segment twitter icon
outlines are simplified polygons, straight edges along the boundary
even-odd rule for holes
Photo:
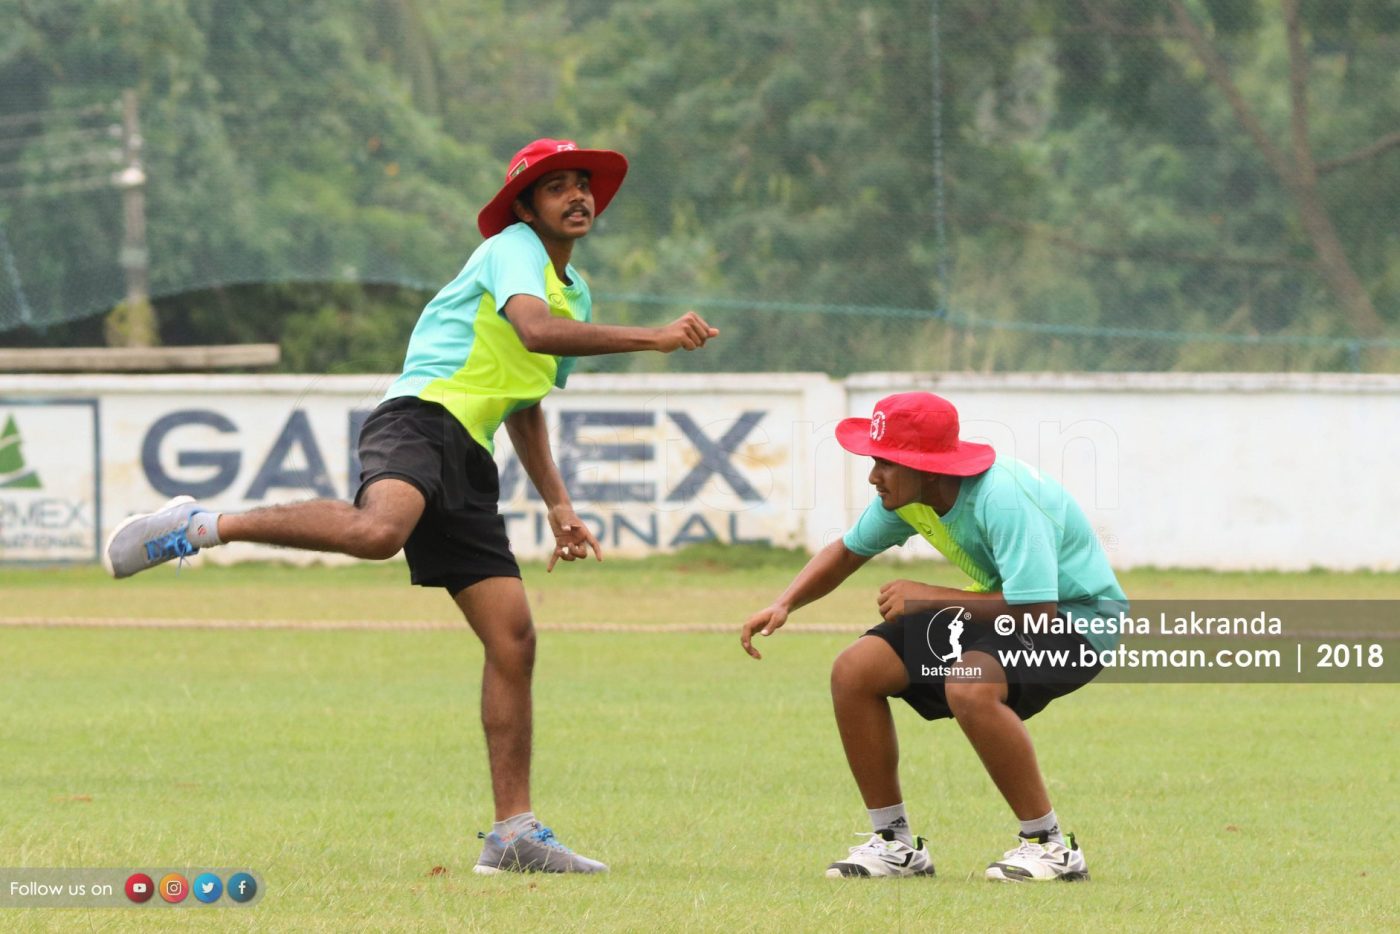
[[[223,884],[219,877],[211,873],[203,873],[194,879],[193,893],[199,901],[206,904],[215,902],[221,897],[223,890]]]

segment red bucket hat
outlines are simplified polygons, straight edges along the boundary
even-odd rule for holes
[[[478,215],[478,229],[484,237],[493,236],[518,220],[513,211],[513,203],[527,186],[549,172],[564,169],[586,170],[590,175],[590,182],[595,200],[595,215],[601,215],[620,187],[628,169],[627,159],[615,151],[580,149],[572,140],[538,139],[517,152],[508,165],[503,187]]]
[[[966,442],[959,439],[959,420],[955,407],[945,399],[929,392],[912,392],[888,396],[876,404],[872,418],[847,418],[838,423],[835,434],[842,447],[854,454],[877,457],[925,472],[957,476],[972,476],[986,471],[995,460],[995,452],[990,445]]]

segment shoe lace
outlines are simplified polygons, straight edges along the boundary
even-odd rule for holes
[[[177,574],[183,566],[187,557],[196,553],[200,550],[190,542],[186,533],[186,528],[182,527],[171,531],[157,538],[146,542],[147,558],[151,560],[177,558]]]
[[[879,833],[871,833],[867,831],[856,831],[855,836],[869,836],[864,843],[849,848],[849,854],[854,855],[861,852],[869,852],[874,853],[883,852],[886,846],[890,841],[885,840]]]
[[[572,852],[556,838],[552,829],[545,827],[541,827],[529,834],[529,839],[542,845],[554,850],[565,853]]]
[[[1032,859],[1038,859],[1044,855],[1045,849],[1039,842],[1032,840],[1023,840],[1017,848],[1006,852],[1003,859],[1025,858]]]

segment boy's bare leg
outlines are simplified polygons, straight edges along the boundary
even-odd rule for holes
[[[535,633],[522,582],[519,578],[500,577],[483,580],[458,593],[454,599],[485,648],[482,684],[481,719],[486,739],[497,822],[530,810],[530,772],[532,741],[532,675],[535,656]]]
[[[371,559],[389,559],[403,547],[426,508],[424,497],[411,483],[393,478],[382,478],[366,488],[358,506],[335,500],[318,500],[263,508],[244,513],[215,514],[188,496],[176,497],[154,512],[129,516],[112,531],[103,550],[103,562],[112,577],[125,578],[172,560],[181,560],[201,549],[237,540],[351,555]]]
[[[1022,825],[1020,844],[989,865],[983,876],[997,882],[1076,881],[1089,879],[1086,859],[1071,836],[1067,844],[1059,830],[1029,734],[1022,719],[1005,703],[1008,694],[1005,671],[988,652],[966,652],[944,684],[947,704],[996,785]],[[1030,823],[1049,821],[1053,829],[1031,835],[1024,828]]]
[[[879,637],[861,637],[838,656],[832,668],[831,688],[838,727],[849,766],[871,817],[873,833],[867,842],[849,850],[849,855],[830,864],[824,874],[830,878],[861,877],[933,876],[935,868],[923,841],[911,835],[904,811],[898,775],[898,741],[888,697],[902,692],[909,684],[904,664],[892,647]]]
[[[356,557],[381,560],[391,557],[401,549],[422,515],[425,505],[423,494],[409,482],[393,478],[385,478],[372,483],[365,491],[358,506],[336,500],[317,500],[265,507],[248,512],[221,514],[217,532],[222,542],[244,541],[326,552],[342,553]]]
[[[867,809],[888,807],[902,802],[898,773],[898,742],[888,697],[902,692],[909,684],[904,664],[887,642],[877,637],[861,637],[841,653],[834,662],[831,675],[831,689],[838,728],[848,763]]]
[[[522,581],[513,577],[486,578],[458,593],[454,599],[485,647],[481,708],[481,717],[486,739],[495,811],[495,826],[486,839],[474,873],[489,874],[504,871],[536,871],[582,873],[607,872],[607,865],[569,850],[533,816],[530,799],[530,778],[532,743],[532,675],[535,656],[535,635]]]
[[[989,775],[1019,820],[1030,821],[1049,813],[1051,805],[1029,733],[1020,717],[1006,704],[1007,686],[1005,672],[995,658],[984,652],[967,652],[944,683],[946,700],[959,725],[983,763]],[[980,671],[980,676],[973,676],[972,671]]]

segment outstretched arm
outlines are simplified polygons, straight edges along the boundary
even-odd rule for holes
[[[546,571],[551,571],[558,560],[572,561],[584,558],[591,546],[597,560],[602,560],[601,547],[593,533],[576,515],[564,483],[552,456],[544,414],[541,406],[537,404],[513,413],[506,418],[505,425],[522,466],[547,506],[549,521],[556,540]]]
[[[667,325],[655,328],[594,324],[552,314],[547,304],[536,296],[517,294],[508,300],[503,311],[528,351],[559,356],[585,356],[651,350],[667,353],[680,349],[695,350],[720,333],[694,312],[689,312]]]
[[[790,612],[815,601],[833,590],[870,559],[849,551],[839,539],[825,547],[810,560],[773,604],[752,616],[741,628],[741,643],[747,653],[756,659],[761,659],[761,653],[753,647],[752,638],[756,632],[766,636],[770,635],[784,624]]]

